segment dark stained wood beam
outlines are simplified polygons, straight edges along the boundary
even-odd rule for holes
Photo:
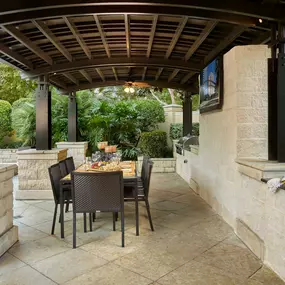
[[[232,30],[225,39],[224,39],[207,55],[204,59],[204,65],[208,64],[210,62],[216,57],[226,48],[237,38],[246,30],[246,27],[242,26],[237,26],[232,29]]]
[[[100,69],[101,68],[96,68],[96,70],[98,74],[103,82],[105,81],[105,79],[104,75]]]
[[[77,85],[79,85],[79,83],[77,79],[72,75],[68,72],[65,72],[62,74],[72,82]]]
[[[217,21],[210,21],[203,30],[196,40],[193,44],[188,51],[185,56],[185,61],[188,61],[191,57],[205,40],[218,23]]]
[[[185,18],[182,18],[180,23],[179,24],[173,37],[166,53],[165,57],[167,60],[170,56],[172,52],[176,45],[176,44],[180,37],[182,33],[184,28],[186,25],[188,21],[188,17],[183,17]]]
[[[195,72],[190,72],[187,74],[181,79],[180,84],[182,84],[182,85],[186,83],[192,76],[196,74]]]
[[[124,17],[125,24],[126,40],[127,56],[130,57],[131,57],[131,51],[130,34],[130,27],[129,18],[128,14],[125,14]]]
[[[259,36],[259,37],[252,41],[252,44],[256,45],[260,45],[265,44],[269,42],[271,38],[271,32],[269,31],[270,32],[265,32],[265,33]]]
[[[85,53],[88,58],[91,59],[92,57],[91,53],[88,47],[85,43],[84,40],[80,34],[76,27],[67,17],[63,17],[64,20],[66,24],[69,28],[73,35],[74,36],[81,47],[82,49]]]
[[[145,79],[146,74],[147,70],[147,67],[144,67],[144,69],[142,77],[142,81],[146,80]]]
[[[158,81],[160,76],[163,71],[163,68],[159,68],[155,77],[155,81]]]
[[[84,76],[86,80],[88,80],[89,83],[92,83],[92,79],[90,75],[84,70],[79,70],[80,73]]]
[[[155,15],[153,19],[152,26],[150,34],[149,43],[148,42],[147,56],[149,59],[151,51],[154,38],[156,29],[156,27],[158,19],[158,15]]]
[[[3,29],[17,40],[20,42],[38,56],[52,66],[53,62],[52,58],[48,55],[22,33],[12,25],[7,25],[9,26],[2,26],[1,28]]]
[[[169,68],[176,68],[181,70],[192,71],[199,71],[203,68],[203,64],[198,64],[191,62],[186,62],[181,60],[177,60],[160,58],[148,58],[144,57],[126,58],[128,57],[118,58],[113,57],[111,58],[106,58],[87,60],[81,60],[59,64],[55,64],[49,67],[40,68],[33,70],[30,74],[31,77],[36,76],[43,74],[48,74],[73,70],[85,69],[89,67],[101,68],[102,67],[146,67]]]
[[[67,87],[63,82],[59,80],[55,77],[50,77],[49,79],[50,83],[51,83],[57,87],[59,87],[65,90],[67,89]]]
[[[198,92],[197,87],[190,85],[183,85],[178,83],[174,83],[165,81],[143,81],[145,82],[134,81],[134,85],[135,87],[135,82],[142,83],[138,85],[144,84],[145,87],[149,87],[170,88],[174,89],[187,90],[193,92],[194,94]],[[95,88],[110,86],[124,86],[126,83],[126,81],[122,80],[118,81],[99,81],[86,84],[81,84],[78,86],[75,85],[69,86],[65,89],[67,93],[80,90],[85,90]]]
[[[116,67],[112,67],[112,69],[114,76],[117,82],[119,80],[118,77],[117,72],[115,68]]]
[[[168,82],[171,82],[179,72],[179,69],[175,69],[168,78]]]
[[[32,62],[31,62],[24,57],[19,54],[3,44],[0,43],[0,52],[3,54],[16,61],[22,65],[30,69],[33,69],[33,65]]]
[[[108,44],[105,37],[104,31],[102,29],[100,21],[97,15],[93,15],[99,32],[102,42],[106,52],[107,56],[110,58],[111,56]]]
[[[71,55],[65,47],[60,43],[56,37],[48,27],[47,25],[40,21],[32,20],[33,23],[45,36],[59,51],[61,54],[65,56],[67,60],[72,61],[72,57]]]
[[[171,1],[163,1],[159,0],[139,2],[140,1],[131,1],[127,2],[122,0],[104,1],[87,1],[83,2],[79,0],[65,0],[59,1],[55,0],[45,1],[41,3],[30,0],[23,1],[21,0],[14,0],[1,3],[0,12],[0,24],[14,23],[31,19],[37,19],[51,17],[58,17],[68,15],[113,14],[123,13],[136,14],[151,14],[174,15],[178,15],[204,19],[209,19],[218,20],[235,24],[250,25],[254,26],[258,18],[270,21],[284,21],[285,7],[281,4],[266,3],[262,4],[254,1],[238,0],[225,1],[197,0],[187,1],[183,0]]]

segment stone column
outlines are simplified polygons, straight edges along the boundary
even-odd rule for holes
[[[25,199],[38,199],[42,200],[47,199],[53,199],[48,169],[51,165],[55,164],[67,157],[67,149],[38,150],[34,149],[27,149],[29,150],[17,151],[18,157],[19,188],[16,192],[15,198],[18,200]]]
[[[68,149],[67,154],[68,157],[73,157],[75,164],[76,167],[80,165],[84,161],[86,157],[86,153],[88,148],[88,142],[57,142],[56,145],[58,149]]]
[[[18,241],[18,227],[13,225],[13,187],[12,178],[17,169],[17,165],[5,164],[0,164],[0,256],[4,254],[14,243]]]

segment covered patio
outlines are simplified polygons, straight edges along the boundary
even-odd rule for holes
[[[284,278],[284,249],[285,231],[282,202],[285,198],[283,192],[271,198],[260,179],[284,175],[285,150],[284,119],[285,100],[284,67],[285,50],[284,1],[265,0],[215,1],[156,1],[142,2],[65,0],[61,1],[45,1],[35,4],[31,1],[7,1],[0,6],[0,61],[20,69],[24,76],[38,81],[36,96],[36,148],[18,152],[19,183],[14,179],[14,200],[12,205],[12,185],[10,180],[17,170],[3,164],[0,173],[4,209],[1,213],[0,240],[12,247],[0,259],[0,285],[25,285],[35,281],[39,284],[162,284],[217,284],[278,285],[284,283],[269,267]],[[171,88],[183,90],[183,135],[192,134],[192,95],[199,92],[199,74],[212,60],[224,55],[224,104],[221,110],[201,116],[200,149],[186,151],[177,157],[177,174],[154,174],[151,181],[150,201],[155,231],[151,232],[147,227],[146,208],[140,205],[140,237],[135,236],[134,206],[126,205],[126,248],[119,247],[120,232],[112,232],[109,219],[103,213],[97,216],[93,232],[83,233],[82,221],[78,219],[77,249],[71,249],[72,213],[65,215],[65,238],[60,240],[58,222],[55,236],[50,235],[53,207],[51,187],[47,168],[69,156],[78,156],[78,162],[85,158],[88,142],[78,142],[76,91],[108,86]],[[51,140],[51,84],[69,98],[68,111],[68,142],[58,142],[54,149]],[[15,219],[12,223],[13,210]]]
[[[134,210],[132,205],[126,205],[126,248],[120,248],[120,233],[112,231],[110,220],[104,214],[98,217],[95,222],[93,232],[83,233],[83,227],[82,218],[78,221],[80,225],[78,229],[78,249],[72,249],[72,215],[68,212],[66,226],[66,236],[64,240],[59,238],[60,226],[56,226],[55,236],[50,236],[51,220],[53,209],[53,202],[43,201],[15,201],[15,218],[14,222],[19,228],[20,241],[11,248],[0,260],[0,276],[1,284],[6,285],[18,284],[25,285],[34,282],[41,285],[64,284],[98,284],[103,285],[118,284],[155,284],[168,285],[176,284],[263,285],[280,285],[285,284],[256,257],[234,233],[231,227],[226,223],[197,195],[188,186],[177,174],[153,174],[150,197],[155,232],[150,231],[145,207],[140,207],[141,232],[139,237],[135,236]]]

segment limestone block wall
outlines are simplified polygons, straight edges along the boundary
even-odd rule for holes
[[[15,170],[17,167],[16,165],[0,164],[0,256],[4,254],[18,239],[18,228],[15,226],[13,226],[13,188],[12,177],[14,176]]]
[[[153,162],[153,167],[152,172],[155,173],[172,173],[176,172],[176,158],[151,158],[151,159]],[[139,156],[138,161],[137,169],[140,171],[142,167],[142,162],[143,158]]]
[[[17,151],[19,150],[15,149],[0,149],[0,163],[17,163],[17,156],[18,158]]]
[[[276,194],[269,193],[266,185],[260,181],[264,170],[256,169],[254,165],[246,166],[236,162],[238,158],[243,158],[247,161],[267,161],[267,59],[270,55],[269,49],[265,46],[245,46],[243,47],[235,47],[224,56],[224,105],[223,110],[200,115],[200,124],[199,153],[186,152],[185,157],[177,159],[177,171],[201,197],[205,200],[233,227],[237,234],[250,248],[258,256],[285,280],[285,191],[281,191]],[[271,172],[274,176],[281,166],[285,175],[284,165],[276,165]],[[188,160],[188,167],[183,166],[185,158]]]
[[[83,163],[83,161],[85,161],[87,149],[88,149],[88,142],[57,142],[56,145],[58,149],[68,149],[67,154],[68,157],[73,157],[74,161],[76,167]]]
[[[63,149],[59,150],[57,149],[40,151],[35,149],[29,149],[29,150],[18,151],[18,166],[19,188],[16,192],[16,199],[51,199],[53,198],[48,170],[50,166],[67,157],[67,149]]]

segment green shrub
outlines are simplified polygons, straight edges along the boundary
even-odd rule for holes
[[[183,124],[179,123],[175,123],[177,124],[171,124],[170,127],[170,137],[172,140],[176,140],[181,138],[183,135]]]
[[[18,141],[11,141],[9,142],[3,142],[1,143],[0,141],[0,149],[17,149],[22,146],[22,142]]]
[[[12,130],[11,127],[11,105],[8,101],[2,100],[0,100],[0,142],[2,141],[5,136],[9,135],[10,131]]]
[[[165,120],[164,110],[160,103],[158,101],[154,100],[134,100],[130,101],[134,104],[135,109],[137,112],[137,123],[136,121],[137,126],[141,131],[142,132],[148,132],[153,130],[157,128],[157,124],[159,123],[163,123]]]
[[[199,123],[193,123],[192,126],[192,135],[197,136],[199,136]]]
[[[161,158],[165,156],[165,153],[167,149],[167,137],[166,132],[162,131],[153,131],[151,132],[146,132],[141,134],[141,137],[139,143],[139,147],[140,149],[142,154],[150,157],[157,158]]]
[[[183,136],[183,124],[176,123],[178,124],[171,124],[170,127],[170,137],[172,140],[179,139]],[[197,136],[199,136],[199,123],[193,123],[192,126],[192,135]]]

